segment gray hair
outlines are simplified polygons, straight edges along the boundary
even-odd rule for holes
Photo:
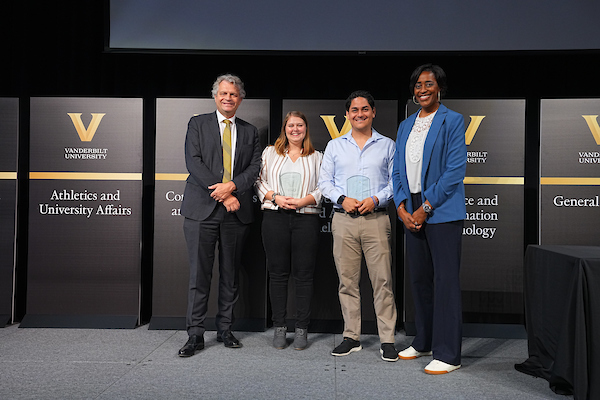
[[[243,100],[246,95],[244,88],[244,84],[238,76],[230,74],[225,74],[218,77],[213,84],[212,89],[212,97],[215,98],[218,92],[218,89],[221,82],[226,81],[236,86],[239,91],[240,96]]]

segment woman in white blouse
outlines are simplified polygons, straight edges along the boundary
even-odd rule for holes
[[[393,176],[394,196],[398,218],[403,222],[405,230],[408,265],[412,293],[415,305],[415,319],[416,335],[411,346],[399,353],[399,358],[407,360],[433,355],[433,360],[424,368],[427,374],[444,374],[455,370],[461,366],[462,316],[460,278],[461,243],[463,223],[466,213],[464,183],[466,165],[465,125],[463,116],[441,105],[441,99],[447,88],[445,72],[439,66],[428,64],[419,67],[411,75],[410,86],[414,102],[421,106],[418,112],[402,122],[398,130]]]
[[[317,253],[321,194],[317,186],[322,154],[315,150],[310,138],[307,120],[302,112],[292,111],[285,116],[280,135],[273,146],[269,146],[263,151],[261,170],[256,183],[257,192],[263,212],[262,234],[270,280],[270,297],[272,309],[272,321],[275,328],[273,346],[280,350],[287,346],[286,334],[287,330],[286,318],[289,275],[293,277],[296,295],[296,318],[294,348],[300,351],[307,346],[307,331],[310,319],[310,308],[313,290],[313,278]]]

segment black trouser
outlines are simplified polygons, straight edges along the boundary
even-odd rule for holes
[[[313,279],[316,260],[318,242],[319,216],[315,214],[300,214],[293,211],[280,210],[276,211],[265,210],[263,214],[262,231],[263,244],[265,249],[270,280],[270,297],[272,309],[272,320],[275,327],[286,326],[286,319],[289,277],[291,273],[294,281],[296,294],[296,327],[307,329],[310,319],[310,309],[313,290]]]
[[[218,205],[210,217],[203,221],[198,221],[187,218],[184,221],[184,232],[187,244],[190,263],[190,273],[188,303],[186,322],[188,335],[202,335],[205,330],[204,322],[206,316],[215,256],[215,247],[218,242],[219,258],[219,279],[218,310],[215,321],[219,334],[226,330],[230,330],[234,320],[233,310],[238,297],[238,271],[241,261],[242,249],[249,225],[241,223],[235,213],[228,213],[223,205]]]

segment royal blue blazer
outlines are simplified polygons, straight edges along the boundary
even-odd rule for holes
[[[421,186],[422,201],[428,200],[434,211],[427,217],[427,223],[432,224],[461,220],[466,216],[464,181],[467,156],[465,140],[465,126],[463,116],[449,109],[442,104],[434,117],[424,145],[423,156]],[[414,212],[407,178],[405,158],[407,140],[419,112],[410,116],[400,124],[397,135],[393,174],[394,201],[397,207],[404,201],[406,210],[410,213]]]

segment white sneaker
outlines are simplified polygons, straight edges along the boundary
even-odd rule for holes
[[[410,360],[418,358],[424,356],[432,355],[432,351],[425,352],[421,352],[417,351],[411,346],[398,353],[399,358],[405,360]]]
[[[434,375],[445,374],[453,371],[461,367],[461,365],[451,365],[441,361],[433,359],[425,368],[424,372],[428,374]]]

